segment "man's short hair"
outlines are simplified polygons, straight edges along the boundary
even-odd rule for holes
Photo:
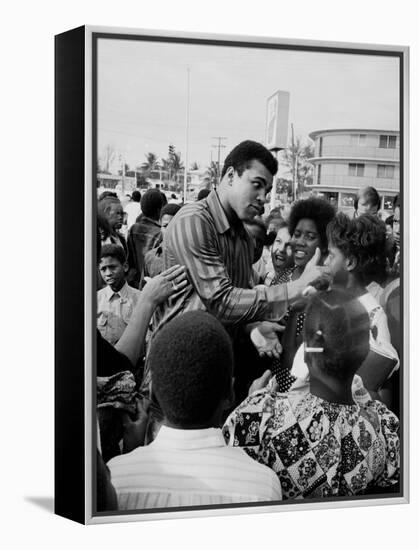
[[[141,194],[138,190],[134,190],[131,197],[132,201],[136,202],[140,202],[141,200]]]
[[[149,355],[149,362],[152,378],[152,387],[164,414],[168,421],[177,426],[186,428],[195,425],[203,425],[211,419],[223,399],[229,397],[232,378],[233,354],[231,341],[225,329],[215,317],[206,312],[194,311],[178,316],[163,327],[152,342]]]
[[[112,197],[119,200],[116,192],[110,191],[104,191],[99,195],[98,200],[98,201],[102,201],[100,200],[110,197]]]
[[[272,154],[266,147],[259,143],[251,140],[246,140],[237,145],[227,156],[225,160],[221,175],[222,179],[229,167],[233,167],[240,177],[247,168],[249,168],[253,160],[260,161],[270,173],[274,176],[278,169],[278,162]]]
[[[117,259],[123,265],[127,260],[126,255],[124,249],[120,246],[113,244],[106,244],[101,246],[100,259],[101,260],[106,257],[111,257]]]
[[[358,210],[359,199],[362,195],[365,199],[366,203],[373,207],[376,206],[378,211],[379,207],[380,209],[380,204],[381,200],[379,195],[376,189],[370,185],[359,190],[357,195],[354,201],[354,206],[355,210]]]
[[[158,220],[160,216],[160,212],[163,205],[163,194],[157,189],[148,189],[143,195],[141,199],[141,205],[142,213],[146,216],[154,220]]]
[[[164,205],[160,213],[160,218],[161,218],[165,215],[175,216],[178,211],[180,210],[181,206],[177,204],[173,203],[169,203],[165,205]]]
[[[211,191],[208,189],[205,188],[200,190],[197,196],[197,199],[198,201],[203,199],[209,195]]]
[[[322,249],[327,250],[327,241],[326,230],[328,223],[335,217],[335,209],[329,202],[323,199],[315,197],[310,197],[310,198],[297,201],[292,207],[289,218],[289,232],[292,237],[298,224],[301,219],[310,219],[315,223],[320,240]]]

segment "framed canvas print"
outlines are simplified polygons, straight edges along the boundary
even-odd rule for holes
[[[408,282],[407,278],[408,130],[408,47],[335,43],[93,27],[80,27],[56,36],[56,260],[55,511],[80,523],[93,523],[352,506],[404,503],[409,499],[408,438]]]

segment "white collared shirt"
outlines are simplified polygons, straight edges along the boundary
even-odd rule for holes
[[[252,459],[242,449],[226,446],[221,429],[213,428],[197,430],[182,430],[162,426],[155,440],[145,447],[139,447],[130,453],[115,457],[108,462],[112,478],[112,482],[117,492],[120,510],[140,510],[148,508],[161,508],[230,503],[281,500],[282,496],[279,480],[271,470]]]
[[[135,306],[141,293],[139,290],[131,287],[126,282],[118,292],[114,292],[109,285],[97,292],[97,325],[100,332],[105,339],[113,345],[118,341],[125,329],[129,321]]]

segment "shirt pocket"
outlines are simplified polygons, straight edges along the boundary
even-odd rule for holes
[[[121,316],[123,320],[127,325],[133,313],[133,305],[130,303],[125,302],[122,306]]]
[[[97,318],[97,326],[100,330],[100,328],[104,328],[108,323],[108,318],[106,314],[102,312],[103,313],[98,313]]]

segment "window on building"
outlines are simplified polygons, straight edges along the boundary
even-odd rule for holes
[[[317,185],[320,185],[321,181],[321,165],[319,164],[317,168]]]
[[[396,148],[396,146],[397,136],[393,135],[380,135],[379,138],[379,147],[382,148],[388,148],[392,149]]]
[[[364,175],[365,164],[360,164],[350,163],[349,166],[349,176],[352,176],[363,177]]]
[[[393,202],[394,198],[393,196],[384,196],[383,204],[383,208],[386,210],[392,210],[393,206]]]
[[[359,146],[357,145],[364,146],[366,143],[366,134],[351,134],[351,145],[354,146]]]
[[[388,178],[393,179],[394,177],[394,166],[384,165],[377,165],[377,177],[380,178]]]
[[[356,194],[352,193],[341,193],[341,206],[346,207],[354,207],[355,197],[356,199]]]

